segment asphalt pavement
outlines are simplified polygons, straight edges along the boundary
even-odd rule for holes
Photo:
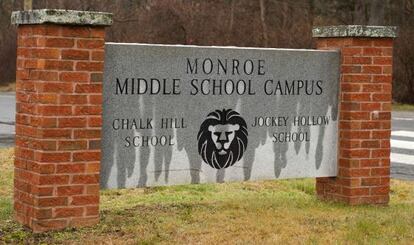
[[[395,178],[404,179],[414,180],[414,112],[392,112],[392,121],[391,144],[391,176]]]
[[[414,112],[392,112],[391,153],[391,176],[394,178],[414,180]],[[15,93],[0,93],[0,147],[10,147],[14,145],[15,123]]]
[[[0,96],[0,147],[9,147],[14,145],[15,123],[15,93],[1,93]]]

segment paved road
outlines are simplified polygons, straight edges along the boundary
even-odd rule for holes
[[[392,149],[391,158],[392,166],[391,171],[393,178],[409,179],[414,180],[414,112],[392,112],[392,128],[391,145]],[[15,129],[14,125],[15,105],[15,98],[13,93],[2,93],[0,96],[0,147],[6,147],[14,145],[14,135]]]
[[[14,93],[1,93],[0,96],[0,147],[6,147],[10,146],[14,144],[14,137],[15,129],[14,125],[15,119],[15,97]]]
[[[391,145],[391,173],[392,177],[397,178],[414,180],[414,112],[393,112],[392,115],[393,120],[392,122]]]

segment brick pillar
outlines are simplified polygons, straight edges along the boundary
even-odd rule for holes
[[[387,204],[389,200],[390,182],[390,143],[391,121],[392,58],[393,40],[396,36],[396,27],[360,26],[332,26],[314,28],[313,35],[316,39],[317,49],[337,49],[341,51],[341,65],[339,111],[340,111],[339,124],[338,176],[333,178],[317,178],[316,184],[317,194],[320,199],[341,201],[352,205],[365,204]]]
[[[16,90],[16,136],[14,186],[14,214],[17,221],[37,232],[94,224],[99,221],[99,187],[101,120],[102,106],[102,75],[103,71],[105,26],[112,24],[112,15],[107,13],[58,10],[33,10],[13,12],[11,21],[18,26]]]

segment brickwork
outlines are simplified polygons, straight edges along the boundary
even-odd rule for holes
[[[15,157],[14,202],[15,218],[35,232],[94,224],[99,221],[99,174],[101,150],[100,150],[102,102],[102,81],[104,50],[104,26],[77,26],[42,24],[40,25],[19,25],[18,31],[16,102],[16,140]]]
[[[318,197],[324,199],[341,201],[352,205],[365,204],[387,204],[389,200],[390,180],[390,148],[391,116],[392,62],[393,38],[347,37],[339,37],[337,38],[316,38],[317,49],[339,49],[341,53],[341,61],[340,93],[339,104],[340,108],[339,127],[338,176],[334,178],[317,178],[316,188]]]
[[[16,138],[14,184],[14,212],[16,220],[38,232],[96,224],[99,220],[99,177],[101,153],[100,145],[102,121],[102,89],[105,27],[111,23],[111,15],[106,13],[57,10],[37,10],[13,13],[12,20],[18,25],[18,38],[16,88]],[[317,178],[317,194],[321,199],[337,200],[352,204],[386,204],[389,199],[389,191],[391,108],[392,51],[393,38],[379,38],[343,37],[339,38],[321,37],[317,39],[318,49],[340,49],[342,54],[339,132],[339,170],[337,178]],[[55,20],[55,24],[44,24],[45,17],[48,23]],[[68,25],[69,20],[73,21],[72,25]]]

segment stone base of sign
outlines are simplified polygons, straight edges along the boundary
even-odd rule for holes
[[[111,14],[84,12],[80,14],[70,11],[56,11],[34,10],[13,13],[12,22],[18,26],[17,70],[16,79],[16,136],[14,186],[14,214],[16,220],[37,232],[95,224],[99,221],[99,180],[101,149],[100,145],[102,113],[102,75],[103,71],[105,26],[111,24]],[[95,16],[94,20],[90,21],[84,16]],[[64,19],[68,14],[71,19]]]
[[[318,49],[340,49],[342,58],[340,88],[340,102],[338,167],[338,176],[333,178],[317,178],[316,187],[318,197],[322,199],[341,201],[352,205],[365,204],[387,204],[389,200],[390,182],[390,148],[391,116],[392,62],[393,40],[396,36],[396,27],[360,26],[316,27],[313,32]]]

